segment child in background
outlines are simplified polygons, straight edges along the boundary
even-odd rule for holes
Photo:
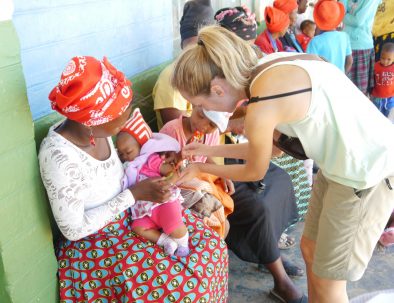
[[[298,0],[275,0],[273,3],[273,7],[280,10],[286,14],[289,18],[290,23],[286,33],[283,37],[280,37],[280,40],[286,52],[297,52],[301,53],[302,49],[297,40],[295,34],[295,28],[297,20],[298,10]]]
[[[307,53],[319,55],[336,66],[341,70],[348,74],[352,65],[352,51],[350,41],[347,33],[337,31],[336,29],[341,23],[345,14],[345,9],[343,4],[339,2],[331,0],[320,0],[315,5],[313,16],[314,16],[314,20],[321,33],[313,38],[308,45],[307,49]]]
[[[285,50],[279,38],[285,35],[289,26],[290,22],[289,16],[280,10],[273,7],[267,6],[264,12],[264,16],[267,28],[267,29],[256,38],[255,44],[260,48],[263,53],[268,54],[276,52],[281,52]]]
[[[219,131],[224,132],[227,127],[230,115],[227,113],[222,113],[207,111],[199,107],[193,107],[192,115],[190,117],[182,116],[167,123],[163,127],[160,131],[160,133],[166,134],[176,139],[182,148],[187,144],[192,141],[196,133],[200,133],[204,136],[198,139],[205,144],[211,146],[219,144]],[[224,207],[222,210],[223,214],[218,213],[216,214],[221,224],[220,226],[214,225],[210,225],[210,221],[204,220],[204,222],[218,232],[224,238],[228,231],[229,224],[226,218],[233,211],[234,205],[233,201],[230,196],[234,193],[234,186],[231,180],[219,178],[204,173],[204,176],[200,176],[202,181],[209,182],[215,191],[216,196]],[[195,156],[192,162],[214,163],[213,158],[202,156]]]
[[[389,42],[384,44],[382,48],[381,55],[379,62],[376,62],[374,68],[374,74],[375,82],[374,87],[371,94],[373,102],[377,107],[390,121],[394,123],[394,43]]]
[[[116,144],[120,159],[124,162],[125,168],[125,175],[122,182],[123,188],[127,188],[136,183],[148,178],[166,176],[171,177],[175,171],[175,158],[173,163],[166,163],[164,153],[169,152],[180,153],[180,148],[179,143],[169,136],[162,134],[152,133],[149,127],[144,120],[139,110],[137,108],[132,116],[118,135]],[[182,214],[180,189],[175,186],[172,189],[172,196],[170,200],[160,204],[147,201],[137,201],[131,208],[132,217],[133,221],[131,226],[133,231],[144,238],[164,247],[165,253],[182,257],[189,255],[188,241],[189,235],[187,229],[182,220]]]
[[[302,33],[297,35],[296,37],[304,52],[306,52],[308,44],[315,35],[316,25],[313,21],[309,20],[305,20],[300,24],[300,28]]]

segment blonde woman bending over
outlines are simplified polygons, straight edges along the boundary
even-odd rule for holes
[[[299,139],[307,156],[315,161],[320,168],[310,202],[301,243],[301,248],[307,269],[309,302],[348,302],[346,280],[355,281],[362,277],[377,242],[394,207],[394,140],[389,140],[394,132],[394,127],[339,69],[315,56],[300,54],[279,53],[266,56],[262,64],[257,67],[257,59],[252,49],[233,33],[216,26],[200,29],[197,46],[185,50],[177,60],[172,81],[173,86],[191,103],[209,110],[233,112],[242,99],[250,99],[244,123],[248,144],[209,146],[193,143],[183,148],[184,156],[202,155],[244,159],[246,164],[228,165],[219,165],[204,163],[192,164],[184,172],[179,182],[190,179],[200,171],[237,181],[254,181],[264,177],[271,158],[273,143],[281,133]]]

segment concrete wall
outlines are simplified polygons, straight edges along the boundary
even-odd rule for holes
[[[30,106],[34,120],[43,117],[51,112],[47,97],[50,90],[55,85],[62,70],[72,56],[79,55],[91,55],[100,58],[106,55],[114,65],[124,72],[129,77],[169,60],[175,55],[179,44],[179,20],[181,16],[185,0],[85,0],[73,0],[53,1],[47,0],[35,1],[13,0],[15,9],[13,21],[17,31],[21,47],[21,55]],[[235,6],[241,4],[239,0],[218,0],[212,2],[215,10],[225,6]],[[252,0],[241,2],[252,5]]]
[[[0,46],[0,168],[0,215],[0,303],[17,302],[56,302],[57,288],[56,274],[57,266],[52,243],[52,235],[49,220],[50,213],[43,188],[40,181],[34,137],[33,123],[27,100],[25,83],[22,72],[18,39],[12,21],[0,21],[0,41],[7,41]]]
[[[172,58],[173,37],[172,8],[170,1],[142,0],[95,0],[74,0],[52,1],[46,0],[36,1],[14,0],[15,10],[13,21],[17,30],[21,46],[21,56],[26,81],[28,97],[34,120],[50,113],[50,107],[47,97],[49,92],[58,81],[60,74],[70,58],[76,55],[89,55],[101,58],[106,55],[112,63],[129,77]]]

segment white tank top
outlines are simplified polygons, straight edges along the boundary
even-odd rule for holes
[[[308,157],[314,160],[321,170],[324,176],[336,182],[358,189],[364,189],[374,186],[383,179],[394,174],[394,125],[387,118],[383,116],[367,97],[348,79],[346,75],[333,65],[325,62],[304,60],[291,61],[276,63],[261,71],[257,77],[266,70],[278,65],[295,65],[304,69],[310,77],[312,85],[311,103],[305,118],[299,121],[287,124],[280,124],[275,128],[286,135],[299,138]],[[287,57],[293,55],[286,53],[276,53],[263,58],[260,63],[265,63],[280,57]]]

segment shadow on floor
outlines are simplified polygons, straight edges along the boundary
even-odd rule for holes
[[[280,302],[270,297],[269,292],[273,286],[273,282],[270,274],[259,272],[256,264],[248,263],[243,261],[238,258],[230,251],[229,280],[229,303],[243,303]],[[394,284],[394,247],[380,250],[376,249],[367,269],[362,279],[356,282],[348,282],[348,294],[350,299],[362,294],[374,291],[393,288]],[[304,265],[299,247],[297,246],[289,250],[281,250],[282,254],[290,260],[300,266],[304,268]],[[302,290],[306,293],[307,289],[306,276],[293,279],[294,283]],[[298,244],[304,224],[300,223],[291,231],[287,233],[296,237]]]

